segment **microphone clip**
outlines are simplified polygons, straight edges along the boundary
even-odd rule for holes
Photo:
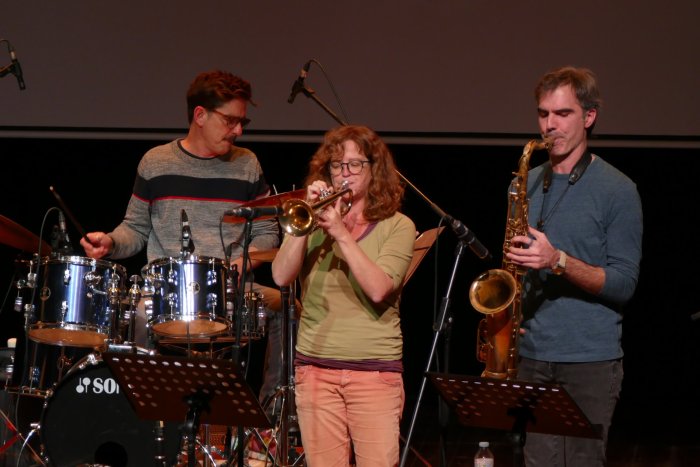
[[[26,86],[24,81],[22,69],[20,64],[17,58],[16,53],[13,46],[5,39],[0,39],[0,43],[4,42],[7,43],[8,52],[9,52],[11,60],[10,64],[0,68],[0,79],[10,73],[16,77],[18,84],[20,90],[25,90]]]
[[[194,241],[193,243],[191,231],[186,213],[184,209],[181,212],[181,249],[180,254],[183,258],[192,254],[195,250]]]
[[[308,96],[313,91],[306,89],[304,82],[308,74],[312,60],[308,60],[304,65],[301,70],[299,75],[293,84],[290,94],[288,98],[288,103],[292,105],[298,93],[303,92]]]

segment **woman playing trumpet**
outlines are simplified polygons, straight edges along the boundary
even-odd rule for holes
[[[349,465],[352,445],[357,467],[398,465],[399,456],[399,425],[404,403],[402,372],[402,337],[400,325],[399,304],[403,280],[412,257],[416,230],[413,222],[399,211],[404,192],[391,153],[375,132],[365,126],[342,126],[329,131],[311,160],[305,184],[307,188],[307,204],[316,204],[325,192],[338,190],[345,180],[353,195],[352,206],[344,213],[341,197],[317,213],[316,223],[319,228],[306,235],[298,236],[286,235],[272,266],[273,279],[281,287],[300,277],[302,310],[297,338],[295,362],[296,402],[305,456],[309,466]]]

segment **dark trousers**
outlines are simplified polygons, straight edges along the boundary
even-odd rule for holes
[[[622,359],[597,362],[573,363],[560,363],[539,361],[526,358],[522,358],[518,368],[518,380],[536,382],[561,384],[584,413],[596,430],[600,430],[602,439],[595,439],[528,433],[526,439],[524,451],[526,466],[537,467],[543,466],[556,467],[585,467],[604,466],[606,461],[606,449],[608,433],[616,404],[619,398],[623,376]]]

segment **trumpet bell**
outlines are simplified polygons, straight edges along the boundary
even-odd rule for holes
[[[282,213],[279,217],[279,223],[285,233],[294,236],[302,236],[307,234],[313,230],[315,222],[315,214],[311,206],[301,199],[292,199],[285,201],[282,205]]]
[[[281,207],[282,211],[278,219],[283,231],[292,236],[303,236],[313,231],[316,227],[316,220],[318,212],[345,195],[351,198],[345,202],[345,208],[341,214],[344,215],[349,209],[352,204],[352,192],[350,188],[344,188],[341,191],[327,195],[318,202],[312,205],[301,199],[291,199],[284,202]]]

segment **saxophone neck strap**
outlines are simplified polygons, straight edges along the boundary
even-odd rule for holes
[[[590,151],[586,150],[574,167],[569,176],[568,183],[569,185],[573,185],[582,177],[592,160],[592,154]],[[545,168],[544,172],[543,189],[543,193],[546,193],[551,185],[552,179],[552,165],[550,161]]]

